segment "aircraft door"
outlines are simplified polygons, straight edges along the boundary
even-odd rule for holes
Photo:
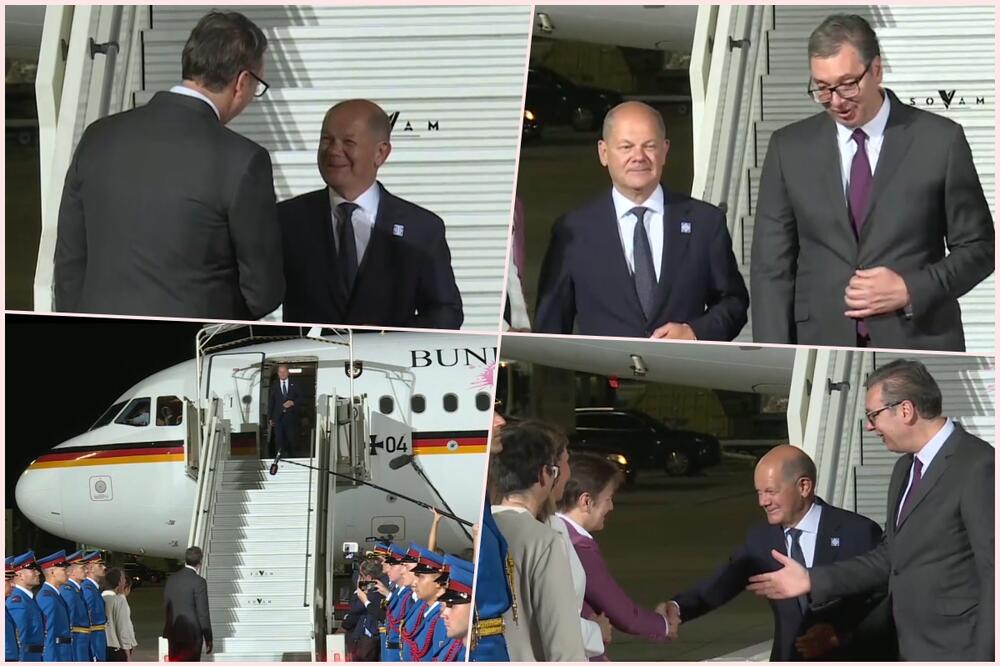
[[[204,381],[205,389],[202,395],[209,399],[214,395],[219,397],[220,418],[228,420],[230,424],[230,453],[234,456],[257,456],[261,429],[260,420],[260,393],[261,373],[264,357],[263,352],[216,353],[210,357]]]

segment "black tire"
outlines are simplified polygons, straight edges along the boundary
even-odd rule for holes
[[[672,477],[688,476],[693,472],[695,467],[691,458],[687,453],[678,449],[667,453],[664,468],[667,474]]]

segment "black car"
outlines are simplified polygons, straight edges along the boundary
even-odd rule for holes
[[[622,95],[614,91],[576,84],[565,77],[545,67],[535,66],[529,68],[525,101],[527,109],[531,109],[542,117],[550,124],[569,124],[575,129],[581,131],[595,130],[600,128],[608,111],[623,101]]]
[[[522,127],[522,137],[524,142],[537,141],[541,139],[543,122],[538,111],[530,106],[526,105],[524,111]]]
[[[155,585],[161,583],[167,578],[164,572],[153,569],[139,562],[128,562],[122,565],[123,572],[131,578],[132,582],[132,587],[138,587],[146,583]]]
[[[672,476],[685,476],[719,463],[721,459],[721,449],[718,439],[711,435],[672,428],[644,413],[637,410],[609,408],[576,408],[576,432],[572,439],[582,448],[616,450],[624,454],[634,469],[662,469]]]
[[[597,441],[586,441],[581,439],[579,433],[573,432],[568,434],[570,453],[583,452],[599,455],[615,464],[622,473],[626,485],[633,485],[636,476],[632,461],[629,456],[623,448],[614,444]]]

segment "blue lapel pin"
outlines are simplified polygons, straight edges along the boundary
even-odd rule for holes
[[[680,232],[683,234],[691,234],[692,227],[691,222],[687,221],[682,221],[680,224]]]
[[[393,227],[393,235],[397,237],[403,237],[404,233],[404,226],[401,224],[394,224]]]
[[[840,545],[840,540],[838,537],[835,537],[831,538],[830,543],[831,547],[839,547]]]

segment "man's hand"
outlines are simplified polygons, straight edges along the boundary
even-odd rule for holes
[[[432,524],[436,525],[441,521],[442,515],[433,507],[429,508],[433,515]]]
[[[692,328],[687,323],[680,323],[670,322],[658,328],[653,332],[652,339],[667,339],[690,340],[696,340],[697,338]]]
[[[377,591],[385,598],[389,598],[390,592],[384,583],[380,580],[375,581]]]
[[[369,600],[366,592],[359,587],[356,591],[356,594],[358,598],[363,604],[367,606],[369,602]]]
[[[770,599],[782,599],[795,598],[810,592],[811,588],[811,583],[808,570],[799,563],[773,548],[770,555],[784,567],[774,572],[756,575],[749,578],[748,590],[760,596]]]
[[[213,642],[210,640],[206,640],[205,643],[205,650],[206,654],[211,654],[213,650]]]
[[[612,641],[612,629],[610,621],[605,614],[601,613],[591,619],[598,624],[601,630],[603,642],[609,645]]]
[[[877,267],[869,269],[857,270],[851,279],[845,291],[846,316],[855,319],[862,319],[873,316],[892,312],[905,308],[910,302],[910,296],[906,285],[900,275],[885,267]]]
[[[834,627],[828,623],[820,623],[813,626],[804,634],[795,640],[795,646],[800,655],[807,659],[817,659],[839,647],[840,642]]]
[[[283,409],[288,409],[294,406],[294,401],[290,400],[286,400],[283,404]]]

